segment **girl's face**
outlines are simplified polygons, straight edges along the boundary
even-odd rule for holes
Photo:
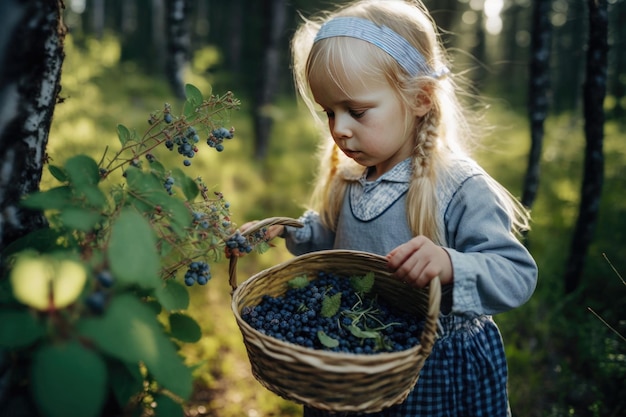
[[[385,79],[360,82],[365,78],[357,76],[342,83],[341,87],[327,77],[317,76],[310,79],[310,86],[315,100],[327,115],[330,132],[335,142],[344,154],[361,165],[372,168],[367,179],[376,179],[405,159],[412,155],[415,116],[408,112],[392,87]]]

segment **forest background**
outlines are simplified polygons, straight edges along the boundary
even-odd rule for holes
[[[273,216],[298,217],[309,194],[319,136],[293,93],[288,55],[288,41],[301,17],[332,4],[320,1],[186,1],[187,33],[183,73],[168,68],[167,2],[160,0],[112,1],[67,0],[64,19],[70,31],[66,39],[61,95],[63,102],[56,108],[47,151],[52,160],[59,163],[79,151],[98,157],[105,145],[117,142],[117,123],[141,129],[150,113],[167,102],[179,103],[181,82],[191,82],[201,90],[232,91],[242,100],[242,110],[232,113],[229,121],[236,129],[236,139],[220,154],[199,153],[190,169],[228,196],[236,223]],[[515,416],[619,416],[626,412],[626,341],[626,287],[618,274],[626,270],[626,205],[624,201],[626,156],[626,106],[625,1],[609,1],[609,60],[604,132],[604,179],[597,221],[580,280],[571,289],[565,279],[580,202],[585,152],[583,87],[588,29],[587,3],[573,0],[553,0],[546,14],[551,29],[548,98],[539,187],[532,208],[534,222],[526,241],[540,268],[539,286],[533,298],[521,308],[495,317],[503,332],[510,369],[511,404]],[[488,119],[496,127],[475,154],[478,160],[516,195],[521,195],[531,142],[529,102],[533,2],[526,0],[426,1],[453,56],[453,72],[462,72],[489,103]],[[202,326],[202,341],[183,349],[191,362],[196,364],[196,392],[187,414],[225,416],[301,416],[301,408],[266,391],[250,375],[248,360],[230,308],[226,267],[205,287],[192,287],[192,314]],[[241,279],[291,257],[279,243],[266,254],[252,254],[239,262]],[[44,172],[42,190],[54,183],[50,174]]]

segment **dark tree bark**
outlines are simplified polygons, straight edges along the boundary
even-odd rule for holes
[[[20,207],[20,199],[26,194],[38,190],[46,157],[46,148],[54,110],[60,90],[60,79],[64,54],[64,40],[66,29],[61,19],[63,4],[60,0],[1,0],[0,5],[0,251],[17,238],[46,225],[46,221],[42,214],[26,211]]]
[[[577,289],[582,275],[587,251],[592,240],[599,212],[604,174],[604,162],[603,147],[605,114],[603,108],[603,104],[606,94],[607,74],[608,38],[608,16],[606,0],[588,0],[589,14],[589,35],[586,66],[586,77],[583,89],[583,103],[585,126],[586,148],[579,214],[574,233],[565,275],[565,293],[571,293]]]
[[[534,3],[533,18],[533,25],[530,56],[528,108],[530,121],[531,145],[526,174],[524,179],[522,199],[522,204],[528,208],[532,207],[538,191],[540,176],[540,163],[544,131],[544,123],[548,114],[550,87],[550,63],[552,36],[552,27],[549,16],[552,0],[538,0]]]
[[[174,93],[179,99],[185,99],[185,92],[184,71],[189,59],[190,49],[190,35],[188,27],[188,2],[185,0],[167,0],[167,47],[166,70],[167,78]]]
[[[255,141],[255,158],[261,159],[266,156],[269,143],[269,138],[273,120],[268,112],[277,90],[280,70],[282,45],[280,43],[281,37],[285,29],[287,5],[285,0],[265,0],[263,9],[269,14],[265,20],[266,24],[263,31],[265,36],[263,55],[263,62],[261,70],[261,77],[255,106],[254,117]]]

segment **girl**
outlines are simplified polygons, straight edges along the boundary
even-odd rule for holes
[[[441,313],[442,332],[422,370],[419,379],[406,401],[372,416],[478,416],[501,417],[510,415],[507,391],[507,366],[500,333],[491,316],[514,308],[526,302],[534,291],[537,277],[536,263],[513,233],[528,228],[528,214],[514,198],[471,159],[464,148],[476,127],[467,120],[455,94],[457,87],[448,73],[446,57],[432,20],[422,3],[413,2],[364,0],[351,3],[318,20],[306,20],[293,37],[292,48],[296,87],[315,117],[319,107],[325,114],[332,139],[323,154],[310,209],[301,216],[302,229],[274,225],[269,236],[284,236],[288,249],[295,255],[323,249],[352,249],[386,255],[388,266],[397,279],[424,288],[437,275],[443,286]],[[304,417],[323,416],[331,414],[305,407]]]

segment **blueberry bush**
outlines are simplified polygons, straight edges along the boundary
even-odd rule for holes
[[[102,415],[120,415],[130,409],[133,415],[182,416],[185,403],[192,395],[192,370],[180,353],[181,346],[200,340],[201,327],[186,311],[191,303],[187,286],[204,285],[211,279],[211,265],[225,257],[240,256],[256,248],[260,251],[267,246],[262,236],[254,236],[254,244],[241,237],[230,218],[230,206],[224,195],[208,186],[202,178],[190,178],[184,171],[199,151],[223,151],[226,142],[234,137],[234,129],[224,126],[230,112],[241,105],[232,93],[206,95],[189,83],[182,109],[177,115],[168,103],[150,115],[143,134],[118,124],[119,150],[106,149],[98,161],[82,153],[71,157],[62,166],[48,165],[50,172],[60,185],[28,195],[23,202],[24,207],[45,212],[50,227],[33,232],[13,243],[3,254],[8,278],[0,281],[0,400],[25,392],[29,403],[34,403],[39,414],[51,417],[94,417]],[[180,166],[168,167],[158,157],[165,152],[180,153]]]

